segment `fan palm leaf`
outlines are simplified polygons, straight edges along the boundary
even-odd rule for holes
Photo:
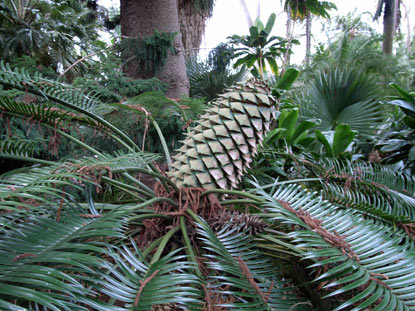
[[[382,113],[375,99],[378,93],[375,80],[366,74],[354,69],[346,68],[342,69],[336,68],[330,69],[326,72],[322,71],[310,85],[308,90],[304,98],[300,99],[302,107],[301,111],[304,117],[308,119],[321,119],[321,123],[317,127],[321,130],[326,131],[333,130],[341,123],[350,125],[352,130],[356,130],[361,134],[365,134],[372,133],[382,119]]]

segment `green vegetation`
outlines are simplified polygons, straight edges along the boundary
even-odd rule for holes
[[[370,29],[351,16],[337,20],[341,33],[327,45],[322,44],[303,70],[286,67],[279,71],[290,40],[270,36],[276,16],[272,14],[265,26],[257,20],[247,37],[236,35],[212,51],[206,60],[188,59],[187,72],[190,84],[190,97],[170,98],[165,94],[169,86],[154,76],[164,63],[173,35],[157,33],[140,57],[141,65],[154,73],[145,80],[126,76],[119,47],[132,43],[113,34],[111,46],[96,40],[95,32],[86,37],[72,34],[75,12],[91,13],[89,21],[100,26],[99,9],[89,10],[95,1],[69,1],[57,2],[9,0],[0,5],[0,31],[1,51],[8,62],[0,61],[0,309],[5,311],[94,310],[100,311],[173,310],[239,311],[264,310],[415,310],[415,97],[412,68],[405,65],[413,62],[413,56],[398,49],[395,55],[383,55],[380,37],[372,30],[350,36],[351,29]],[[69,63],[52,57],[55,52],[51,32],[35,36],[35,43],[19,35],[14,42],[10,32],[32,28],[33,34],[53,28],[64,36],[74,35],[67,52],[73,59]],[[326,10],[333,8],[332,2],[312,1],[286,1],[286,10],[304,19],[311,12],[329,18]],[[214,1],[193,1],[194,7],[211,12]],[[373,56],[385,57],[384,68]],[[153,46],[156,37],[164,42]],[[358,58],[353,67],[349,60]]]

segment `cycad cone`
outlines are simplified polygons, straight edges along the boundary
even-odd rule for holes
[[[238,84],[219,97],[212,105],[200,118],[197,125],[191,129],[178,152],[173,158],[172,169],[168,174],[178,187],[200,187],[208,190],[220,188],[225,189],[231,189],[236,187],[246,169],[249,168],[253,158],[256,154],[258,145],[262,142],[265,133],[269,131],[271,122],[274,117],[276,104],[274,97],[270,95],[270,89],[262,82],[255,80],[251,80],[247,82]]]

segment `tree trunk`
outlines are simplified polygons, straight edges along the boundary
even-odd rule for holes
[[[291,14],[287,12],[286,32],[286,38],[288,41],[287,45],[287,49],[284,55],[284,58],[281,70],[281,76],[285,73],[286,67],[290,65],[291,54],[289,52],[292,47],[292,43],[294,32],[295,23],[296,21],[292,19]]]
[[[311,46],[311,15],[312,14],[308,13],[306,19],[306,56],[305,60],[307,68],[310,64]]]
[[[407,24],[407,31],[406,44],[406,48],[408,56],[410,56],[411,50],[411,32],[410,13],[410,7],[407,7],[403,1],[401,1],[402,6],[404,7],[405,13],[405,17]]]
[[[203,37],[205,33],[206,21],[211,15],[211,11],[202,9],[201,8],[197,9],[194,5],[192,0],[178,0],[178,12],[179,16],[180,28],[184,50],[186,56],[196,56],[199,50]]]
[[[383,38],[382,49],[385,54],[392,54],[393,42],[394,37],[397,24],[397,19],[399,3],[399,0],[386,0],[384,10],[384,18],[383,22],[384,26],[383,31]]]
[[[121,6],[120,10],[121,20],[121,35],[127,37],[138,37],[143,38],[153,35],[156,29],[160,32],[177,32],[174,42],[175,53],[169,52],[165,65],[156,75],[160,80],[168,84],[167,96],[173,98],[179,98],[182,96],[188,96],[189,92],[189,82],[187,77],[183,45],[180,30],[178,11],[177,0],[155,0],[151,1],[145,0],[121,0]],[[148,74],[139,68],[135,61],[130,60],[124,68],[126,73],[133,78],[147,78]]]

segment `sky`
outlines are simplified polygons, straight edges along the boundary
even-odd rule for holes
[[[208,51],[221,42],[224,42],[228,36],[235,34],[242,35],[249,33],[249,27],[243,10],[239,0],[217,0],[212,16],[207,24],[205,38],[202,43],[202,47],[201,55],[207,55]],[[370,14],[374,14],[378,0],[331,0],[337,7],[337,11],[331,9],[330,14],[333,17],[339,15],[345,15],[350,12],[355,12],[358,14],[366,12],[363,16],[364,20],[370,23],[378,32],[382,33],[382,20],[374,23]],[[277,20],[272,34],[285,37],[285,31],[286,15],[283,11],[282,7],[281,0],[260,0],[260,19],[265,23],[271,13],[277,13]],[[302,45],[294,47],[292,59],[293,63],[299,63],[305,58],[305,28],[303,24],[297,24],[295,29],[295,33],[300,41]],[[313,19],[312,30],[313,37],[312,44],[314,44],[325,39],[325,35],[321,31],[323,19]],[[245,0],[253,20],[257,15],[257,0]],[[412,4],[410,15],[410,19],[413,29],[415,22],[415,4]],[[402,25],[402,31],[406,30],[406,25]],[[405,0],[407,4],[414,0]]]
[[[209,51],[220,43],[225,42],[227,37],[235,34],[242,35],[250,33],[247,21],[239,0],[216,0],[212,17],[208,20],[204,39],[201,46],[200,56],[202,58],[206,57]],[[363,18],[367,22],[380,33],[382,32],[382,19],[374,23],[371,19],[371,14],[374,14],[378,0],[331,0],[339,9],[330,11],[330,15],[334,17],[338,15],[345,15],[350,12],[363,13]],[[251,15],[254,20],[257,15],[257,3],[260,2],[260,19],[265,23],[271,13],[277,13],[277,20],[272,34],[285,37],[285,30],[286,16],[283,12],[282,5],[283,0],[245,0]],[[297,24],[295,30],[295,34],[302,44],[299,46],[295,46],[293,50],[292,62],[299,64],[304,59],[305,53],[305,28],[303,24]],[[325,40],[325,36],[321,31],[321,26],[324,21],[323,19],[314,19],[312,26],[312,35],[313,33],[312,45]],[[410,11],[410,21],[413,34],[414,31],[415,19],[415,4],[413,0],[404,0]],[[107,7],[114,6],[119,6],[119,0],[99,0],[99,4]],[[401,25],[402,31],[406,32],[406,25]],[[369,14],[363,12],[368,12]]]

